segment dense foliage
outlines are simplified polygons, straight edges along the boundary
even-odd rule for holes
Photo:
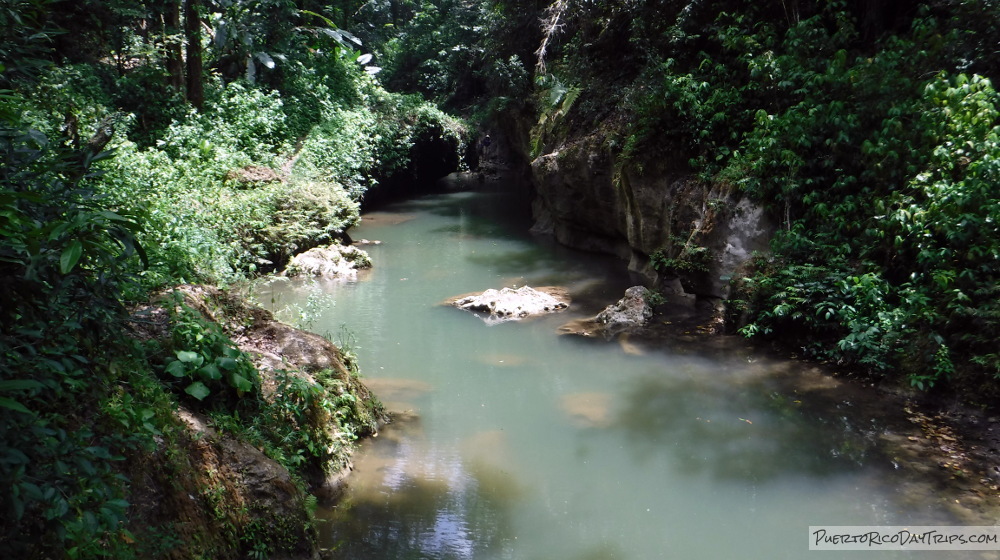
[[[537,13],[543,2],[518,2],[469,0],[392,0],[383,2],[366,2],[353,16],[358,35],[370,46],[381,69],[380,78],[390,90],[418,94],[443,108],[486,119],[493,110],[511,104],[520,104],[531,92],[530,67],[539,34]]]
[[[0,230],[4,240],[0,250],[0,280],[7,303],[0,312],[0,482],[8,493],[0,517],[0,548],[9,557],[28,557],[34,543],[49,541],[58,550],[65,541],[69,557],[88,556],[104,535],[116,532],[126,510],[121,479],[113,464],[122,458],[122,450],[143,441],[143,434],[121,434],[101,428],[106,418],[99,412],[133,359],[119,338],[124,311],[119,296],[129,279],[120,263],[136,251],[135,234],[140,226],[128,216],[109,211],[101,205],[92,186],[93,178],[79,153],[48,141],[43,135],[21,124],[18,107],[23,100],[9,93],[0,102],[0,202]]]
[[[294,253],[335,240],[357,221],[360,204],[388,188],[405,188],[457,166],[468,135],[463,125],[427,101],[506,125],[533,113],[530,151],[539,156],[559,138],[602,129],[619,165],[640,173],[647,162],[682,153],[691,178],[740,191],[765,207],[780,225],[770,254],[758,257],[734,284],[732,323],[748,336],[773,340],[808,355],[925,389],[947,387],[986,403],[1000,388],[998,288],[1000,147],[1000,99],[991,81],[1000,67],[1000,12],[994,3],[955,0],[897,3],[884,0],[761,3],[664,1],[394,0],[385,1],[243,0],[103,1],[0,0],[0,285],[8,303],[0,307],[0,482],[11,494],[0,506],[0,557],[156,557],[177,543],[169,526],[135,532],[128,524],[130,486],[124,459],[178,447],[181,432],[173,413],[179,403],[210,415],[218,428],[249,440],[298,473],[327,463],[357,420],[349,392],[328,372],[309,382],[287,372],[279,375],[273,398],[264,399],[257,371],[223,331],[177,300],[166,339],[140,342],[129,335],[127,307],[152,291],[186,282],[233,283],[279,267]],[[683,255],[665,250],[651,255],[655,265],[678,271],[702,271],[711,254],[686,242]],[[261,557],[277,550],[278,541],[229,525],[236,547],[225,554]],[[341,436],[315,428],[315,420],[344,423]],[[179,477],[185,468],[176,456],[163,470]]]
[[[768,209],[780,227],[769,255],[759,257],[736,283],[730,310],[736,327],[750,337],[773,340],[801,354],[849,366],[854,371],[905,381],[920,389],[949,387],[985,403],[1000,387],[1000,361],[994,347],[1000,321],[995,302],[1000,243],[996,197],[1000,97],[994,89],[1000,14],[992,3],[947,1],[901,4],[874,0],[740,5],[725,1],[691,2],[652,0],[643,2],[552,2],[539,12],[543,37],[536,52],[537,112],[541,117],[532,137],[536,151],[575,131],[604,128],[620,164],[640,172],[648,161],[684,153],[689,173],[701,181],[739,190]],[[654,254],[654,264],[691,264],[686,255]]]
[[[182,299],[163,299],[159,305],[171,310],[165,333],[138,336],[136,328],[152,321],[134,310],[151,292],[188,282],[233,283],[279,267],[296,252],[338,240],[354,222],[367,192],[381,183],[407,188],[431,177],[412,164],[423,143],[431,143],[443,165],[457,166],[464,142],[464,125],[414,96],[391,94],[382,88],[360,40],[345,28],[361,3],[326,4],[275,0],[176,0],[167,2],[0,0],[0,285],[7,303],[0,307],[0,484],[10,492],[0,505],[0,556],[14,558],[153,558],[178,550],[208,558],[263,557],[302,546],[282,541],[279,519],[260,524],[238,511],[225,511],[217,487],[198,488],[199,499],[221,511],[210,526],[198,528],[213,539],[184,541],[175,526],[135,526],[133,495],[146,489],[134,477],[177,486],[198,479],[185,455],[186,433],[176,415],[178,405],[211,416],[217,428],[254,444],[301,478],[337,468],[355,433],[372,428],[340,374],[316,372],[312,383],[294,371],[282,372],[272,395],[265,397],[256,367],[225,332]],[[159,463],[155,473],[140,470],[153,460]]]

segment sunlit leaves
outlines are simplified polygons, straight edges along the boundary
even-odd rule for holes
[[[247,355],[240,351],[215,323],[207,322],[195,311],[177,300],[173,317],[172,334],[173,344],[179,348],[174,351],[175,359],[168,361],[162,371],[168,375],[167,382],[177,381],[183,384],[183,392],[200,402],[210,398],[218,405],[224,404],[233,407],[243,395],[256,393],[259,388],[258,374]]]
[[[772,279],[780,283],[756,285],[772,291],[758,318],[770,332],[788,332],[789,325],[776,327],[791,318],[811,332],[818,357],[856,362],[875,371],[886,370],[891,364],[906,363],[912,384],[925,389],[956,375],[965,375],[990,352],[989,333],[996,333],[1000,324],[991,318],[993,305],[972,298],[969,294],[995,282],[999,271],[994,255],[1000,253],[1000,206],[995,201],[995,186],[1000,180],[1000,147],[997,142],[998,97],[985,77],[941,74],[927,81],[920,97],[913,97],[888,109],[876,135],[860,142],[862,161],[872,161],[870,169],[851,167],[852,162],[844,160],[834,186],[850,186],[844,175],[853,168],[852,179],[865,188],[861,196],[826,189],[817,191],[804,188],[822,174],[822,167],[800,160],[787,176],[800,181],[795,191],[788,191],[787,182],[779,188],[801,200],[800,223],[812,225],[785,237],[778,249],[788,255],[815,258],[819,253],[833,259],[856,258],[826,272],[817,292],[805,299],[795,297],[795,286],[801,285],[801,271],[789,266]],[[784,126],[783,137],[795,141],[796,136],[818,125],[834,130],[825,143],[832,148],[847,145],[853,133],[850,118],[829,118],[845,109],[809,104],[809,111],[781,115],[780,120],[798,119],[804,127]],[[951,319],[958,316],[977,317],[978,333],[969,333]],[[834,281],[837,277],[858,269],[866,271],[865,276],[847,276],[845,281]],[[873,185],[868,181],[876,176],[903,182]],[[823,338],[838,336],[834,351],[822,345]],[[774,161],[794,162],[793,156],[781,150]],[[798,316],[791,310],[812,307],[818,312]],[[796,149],[809,148],[814,141],[799,138]],[[882,267],[867,259],[877,257],[887,263]],[[872,218],[878,220],[873,227],[859,227]],[[919,121],[918,127],[904,125],[906,119]],[[758,115],[758,125],[772,126]],[[806,236],[821,242],[804,243]],[[811,169],[809,181],[801,175]],[[886,278],[904,278],[892,284]],[[868,303],[856,305],[859,296]],[[766,154],[766,149],[746,153]],[[765,330],[758,324],[751,332]],[[796,248],[809,246],[808,253]],[[953,353],[961,347],[965,355]]]

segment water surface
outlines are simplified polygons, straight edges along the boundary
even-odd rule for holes
[[[397,418],[357,454],[348,492],[339,506],[320,509],[322,545],[337,550],[338,557],[358,559],[682,559],[848,557],[902,558],[904,554],[807,551],[809,525],[889,525],[950,523],[951,519],[930,502],[908,499],[897,488],[892,462],[876,446],[885,425],[858,410],[848,397],[838,398],[787,383],[797,372],[741,349],[707,351],[675,345],[653,348],[560,336],[556,328],[573,317],[591,316],[630,286],[619,261],[564,249],[529,235],[515,197],[497,192],[429,195],[368,216],[351,236],[382,241],[366,247],[376,266],[354,282],[297,282],[265,288],[262,299],[305,308],[311,292],[320,289],[336,301],[311,327],[352,343],[372,387]],[[562,285],[575,294],[571,310],[529,321],[489,325],[472,314],[440,305],[444,299],[465,293],[519,285]]]

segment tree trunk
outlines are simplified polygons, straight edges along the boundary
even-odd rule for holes
[[[184,72],[184,64],[181,39],[180,35],[182,31],[181,24],[181,0],[174,0],[167,5],[164,17],[164,30],[166,37],[165,51],[166,59],[166,67],[168,74],[168,83],[172,89],[183,94],[185,85]]]
[[[787,22],[790,28],[796,25],[801,21],[799,6],[799,0],[782,0],[782,4],[784,9]]]
[[[187,43],[187,98],[192,105],[200,109],[204,102],[203,65],[203,54],[201,40],[200,0],[186,0],[185,9],[185,36]]]

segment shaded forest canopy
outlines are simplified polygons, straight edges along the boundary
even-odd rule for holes
[[[694,180],[735,188],[768,210],[780,227],[770,250],[748,263],[727,304],[731,329],[868,376],[931,391],[954,391],[977,405],[992,406],[1000,388],[1000,288],[996,287],[1000,264],[1000,99],[993,85],[1000,63],[1000,5],[985,1],[937,0],[905,3],[882,0],[747,3],[728,0],[377,0],[373,1],[249,0],[0,0],[0,290],[8,299],[0,309],[0,481],[12,494],[0,507],[0,557],[163,558],[177,537],[168,526],[143,531],[130,524],[130,486],[121,459],[149,454],[179,433],[172,413],[180,402],[235,425],[272,405],[260,400],[259,380],[225,335],[178,310],[169,341],[141,342],[128,335],[129,308],[162,289],[189,282],[233,285],[280,267],[296,252],[337,241],[358,219],[359,206],[378,189],[401,189],[461,167],[477,127],[526,122],[526,144],[513,150],[530,160],[574,137],[600,130],[619,167],[639,173],[652,161],[667,158]],[[683,274],[696,253],[670,253],[666,247],[657,262],[663,275]],[[323,460],[301,448],[269,447],[290,469]],[[274,553],[277,540],[235,541],[232,554]],[[225,379],[207,369],[204,393],[187,365],[200,358],[224,369]]]

